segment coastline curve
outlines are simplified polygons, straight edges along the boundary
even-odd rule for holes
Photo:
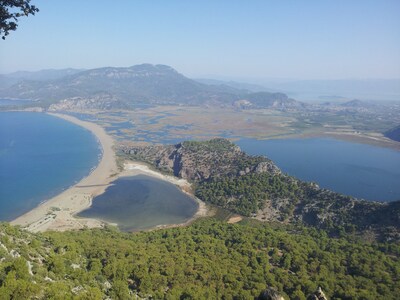
[[[113,149],[114,141],[105,131],[101,126],[90,122],[83,121],[68,115],[56,113],[47,113],[53,116],[58,117],[87,129],[96,136],[102,149],[102,155],[98,165],[94,168],[90,174],[82,179],[77,183],[58,195],[45,201],[35,208],[12,221],[11,224],[23,226],[30,231],[36,232],[50,230],[63,230],[78,229],[86,227],[101,227],[103,222],[93,219],[80,219],[74,217],[75,214],[91,206],[92,198],[103,193],[112,180],[113,181],[118,173],[115,154]]]

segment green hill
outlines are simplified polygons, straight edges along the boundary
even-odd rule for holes
[[[370,232],[382,239],[400,239],[400,201],[388,203],[375,202],[357,199],[324,189],[319,188],[316,184],[302,181],[281,172],[270,159],[260,156],[250,156],[245,153],[227,139],[214,139],[209,141],[197,142],[184,142],[176,145],[162,146],[132,147],[121,147],[120,152],[125,158],[144,161],[163,171],[188,180],[194,183],[196,196],[207,203],[211,203],[248,217],[255,217],[261,220],[300,223],[330,230],[337,233],[350,232]]]
[[[320,285],[329,299],[396,299],[400,292],[398,282],[400,274],[400,248],[398,244],[373,244],[341,238],[337,239],[328,238],[326,233],[314,229],[297,227],[273,227],[267,224],[228,224],[212,220],[201,220],[190,226],[134,234],[117,232],[113,228],[64,232],[50,232],[42,234],[32,234],[6,224],[0,224],[0,299],[253,299],[268,287],[273,287],[287,299],[304,299]]]

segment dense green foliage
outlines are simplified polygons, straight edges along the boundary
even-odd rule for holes
[[[59,233],[31,234],[5,224],[0,225],[0,284],[0,299],[29,299],[35,297],[42,299],[101,299],[106,296],[116,299],[132,299],[136,295],[158,299],[252,299],[268,286],[272,286],[291,299],[303,299],[320,285],[330,299],[396,299],[400,292],[400,277],[400,244],[376,244],[329,238],[324,232],[308,228],[274,228],[265,224],[227,224],[209,219],[199,221],[190,226],[135,234],[117,232],[111,228],[104,230],[87,230]]]
[[[312,183],[303,182],[287,175],[272,175],[268,173],[251,173],[240,176],[232,177],[224,176],[201,182],[196,184],[195,191],[196,196],[206,202],[214,204],[245,216],[260,215],[259,211],[267,207],[266,212],[276,211],[279,216],[278,221],[302,222],[304,224],[311,225],[337,233],[360,231],[373,228],[381,238],[398,239],[398,235],[395,226],[399,226],[399,216],[400,202],[393,202],[383,206],[372,202],[356,200],[350,197],[324,189],[320,189]]]
[[[235,147],[236,146],[229,141],[230,140],[216,138],[208,141],[184,141],[182,144],[183,148],[184,147],[188,150],[193,152],[208,151],[215,151],[219,152],[224,151],[234,151]]]
[[[157,169],[191,181],[195,188],[195,195],[202,200],[222,207],[245,216],[256,216],[260,219],[276,221],[283,221],[311,225],[338,233],[358,231],[362,233],[366,230],[370,231],[380,239],[400,239],[400,202],[382,203],[360,200],[321,188],[315,184],[302,181],[282,173],[272,161],[262,156],[251,156],[242,151],[233,143],[226,139],[218,138],[205,141],[188,141],[175,145],[162,146],[130,147],[121,149],[122,157],[147,162]]]
[[[301,196],[302,190],[298,187],[297,183],[288,177],[278,176],[272,176],[267,173],[256,174],[251,173],[242,176],[234,177],[225,177],[203,182],[196,186],[196,196],[205,201],[231,210],[240,214],[247,216],[257,213],[258,210],[264,208],[265,204],[269,199],[290,198],[291,203],[287,209],[292,211],[295,204]]]
[[[10,31],[15,31],[19,25],[17,23],[20,17],[25,16],[34,15],[40,10],[34,6],[30,4],[30,0],[10,0],[6,1],[0,1],[0,36],[4,41]]]

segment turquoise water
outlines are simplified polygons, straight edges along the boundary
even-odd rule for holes
[[[132,231],[150,228],[160,225],[171,224],[177,224],[185,222],[193,216],[197,210],[198,204],[190,197],[182,192],[174,185],[170,183],[144,175],[137,175],[139,176],[123,177],[118,179],[102,194],[94,198],[92,206],[78,215],[84,217],[94,218],[117,224],[121,230]]]
[[[91,169],[97,165],[101,152],[96,138],[87,130],[79,126],[59,118],[42,113],[24,112],[0,112],[0,221],[7,221],[11,220],[35,207],[41,202],[54,196],[89,174]]]
[[[386,201],[400,200],[400,152],[385,148],[363,144],[354,143],[327,138],[311,138],[306,139],[263,140],[245,139],[236,142],[242,149],[250,154],[265,155],[274,161],[283,171],[300,179],[317,182],[321,187],[352,196],[369,200]]]

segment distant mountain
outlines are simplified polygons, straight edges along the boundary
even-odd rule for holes
[[[103,101],[102,95],[106,95],[108,109],[124,107],[131,108],[138,104],[144,103],[153,104],[230,106],[241,100],[246,101],[246,107],[252,106],[258,108],[274,106],[275,100],[288,105],[278,105],[274,108],[285,108],[292,105],[295,101],[283,94],[266,92],[254,94],[244,90],[222,85],[211,85],[203,84],[188,78],[167,65],[159,65],[143,64],[125,68],[110,67],[87,70],[67,75],[55,80],[40,81],[26,80],[0,91],[0,97],[7,98],[17,98],[37,100],[45,107],[52,105],[52,109],[60,109],[59,102],[63,100],[62,107],[90,107],[93,102],[93,109],[98,107],[94,100]]]
[[[346,98],[355,98],[363,100],[377,100],[398,101],[400,98],[400,79],[350,79],[346,80],[289,80],[282,82],[266,81],[262,83],[273,90],[284,91],[290,96],[303,101],[315,101],[326,100],[330,101],[333,99],[322,99],[327,95],[338,95],[335,97]]]
[[[6,88],[8,88],[15,84],[20,80],[17,79],[8,77],[5,75],[0,75],[0,90]]]
[[[269,89],[261,85],[254,84],[241,82],[231,81],[227,81],[211,79],[195,79],[196,81],[204,84],[211,85],[228,86],[233,88],[242,90],[250,92],[275,92],[275,90]]]
[[[75,74],[83,71],[85,69],[75,69],[69,68],[67,69],[50,69],[30,72],[28,71],[20,71],[12,73],[0,75],[0,88],[8,88],[20,82],[25,81],[47,81],[56,80],[62,78],[66,76]]]
[[[30,72],[28,71],[19,71],[12,73],[4,75],[5,76],[9,78],[12,78],[22,80],[32,80],[43,81],[60,79],[61,78],[69,75],[73,75],[78,73],[84,71],[84,69],[78,69],[69,68],[65,69],[48,69],[37,71]]]
[[[252,93],[245,96],[246,100],[250,102],[252,106],[257,108],[268,107],[280,109],[299,108],[306,106],[302,103],[288,97],[286,94],[282,93],[258,92],[256,93]]]
[[[357,99],[356,99],[346,102],[340,104],[340,106],[345,107],[351,107],[356,108],[369,107],[372,105],[370,104],[365,102]]]
[[[396,141],[400,142],[400,125],[389,130],[384,133],[384,136],[389,138],[395,141]]]

